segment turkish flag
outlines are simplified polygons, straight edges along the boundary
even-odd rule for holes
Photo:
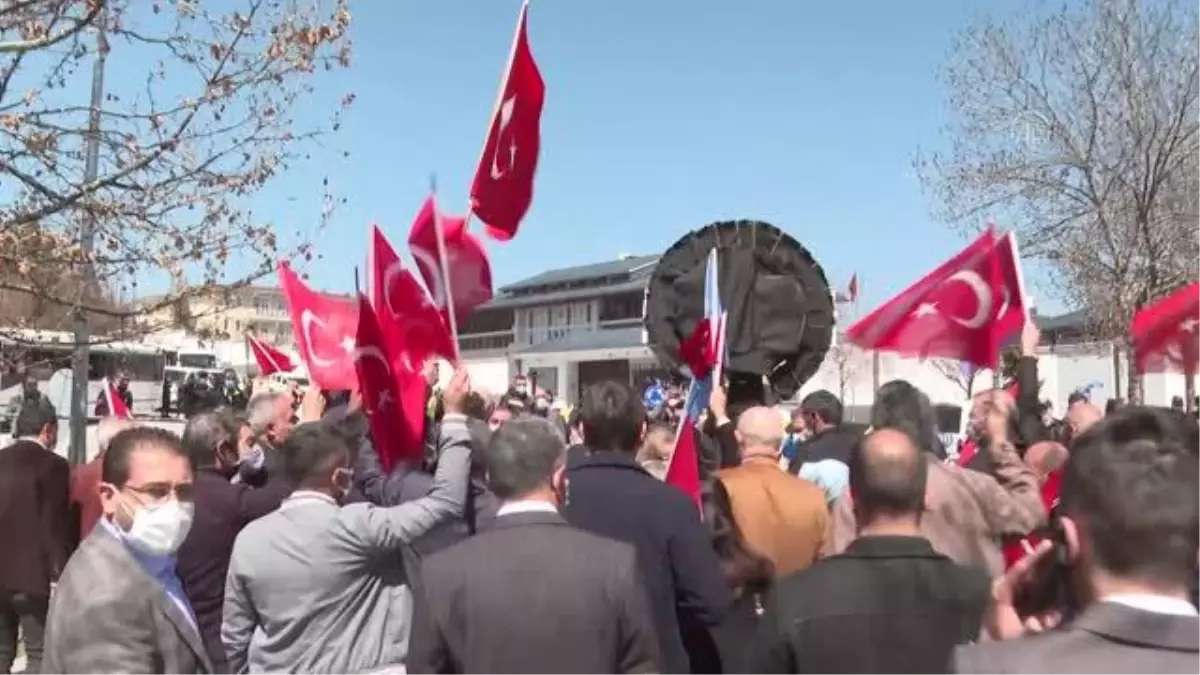
[[[434,305],[448,318],[449,306],[453,306],[457,320],[464,321],[473,309],[493,298],[493,291],[490,263],[482,244],[476,236],[467,230],[464,218],[450,218],[438,213],[435,198],[431,195],[426,201],[412,224],[408,240],[410,250]],[[443,281],[446,275],[440,264],[435,218],[440,218],[444,239],[450,282],[450,294]]]
[[[1134,347],[1136,364],[1140,372],[1159,372],[1179,370],[1191,375],[1196,374],[1200,353],[1200,343],[1197,329],[1200,324],[1200,282],[1195,282],[1138,311],[1133,318],[1130,333]]]
[[[508,70],[470,192],[472,210],[487,226],[488,233],[497,240],[506,241],[514,236],[531,203],[540,146],[540,121],[545,95],[545,85],[529,47],[526,29],[528,1],[521,8]]]
[[[420,459],[424,429],[424,383],[419,373],[409,372],[395,368],[396,359],[391,356],[381,325],[368,299],[360,294],[358,305],[357,346],[353,358],[364,409],[369,421],[371,435],[385,472],[389,472],[396,463],[405,459]],[[420,385],[419,394],[414,404],[411,394],[414,382]]]
[[[108,416],[120,419],[132,419],[132,415],[124,400],[109,378],[104,378],[103,383],[103,394],[108,407]]]
[[[701,489],[699,471],[699,454],[697,446],[697,432],[694,419],[690,416],[685,416],[677,433],[676,443],[668,464],[664,482],[681,490],[696,504],[697,508],[701,508]]]
[[[325,390],[347,390],[355,388],[358,382],[353,357],[355,351],[358,322],[358,305],[356,301],[317,293],[309,288],[290,267],[286,262],[280,262],[278,271],[282,289],[288,305],[293,331],[300,354],[308,369],[310,378]]]
[[[854,324],[847,331],[847,341],[866,349],[895,352],[925,357],[934,356],[954,359],[993,369],[997,367],[999,350],[1003,340],[1022,326],[1026,314],[1016,246],[1011,234],[998,239],[989,227],[976,241],[925,277]]]
[[[267,342],[247,333],[245,338],[256,361],[260,375],[265,376],[280,372],[290,372],[295,369],[295,365],[287,354]]]
[[[442,315],[412,274],[404,268],[399,256],[378,227],[373,227],[369,265],[371,299],[392,357],[400,360],[399,367],[406,372],[419,372],[424,362],[431,357],[440,356],[452,361],[457,359],[456,348]]]

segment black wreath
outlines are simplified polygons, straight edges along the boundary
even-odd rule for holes
[[[685,235],[664,253],[652,274],[647,292],[645,324],[650,345],[665,368],[681,371],[679,347],[703,317],[704,278],[708,254],[715,245],[719,252],[719,283],[722,302],[727,312],[728,369],[731,382],[760,381],[765,376],[776,399],[790,399],[818,370],[830,346],[834,324],[833,301],[824,271],[804,246],[775,226],[761,221],[740,220],[714,223]]]

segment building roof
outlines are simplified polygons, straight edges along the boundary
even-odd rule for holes
[[[643,346],[642,336],[643,328],[638,326],[624,328],[606,329],[583,333],[573,333],[559,339],[546,341],[521,350],[518,354],[540,354],[557,352],[601,350],[608,349],[619,349]]]
[[[1086,310],[1076,310],[1064,314],[1052,316],[1038,316],[1037,321],[1038,327],[1044,331],[1079,330],[1083,329],[1087,323],[1087,314]]]
[[[573,267],[550,270],[505,286],[499,289],[502,294],[509,294],[520,291],[527,291],[539,287],[603,279],[607,277],[625,277],[640,269],[651,269],[652,264],[657,261],[660,255],[644,255],[640,256],[629,256],[614,260]]]
[[[642,277],[609,286],[595,286],[525,295],[507,296],[499,296],[480,307],[486,309],[492,309],[513,308],[523,306],[563,302],[631,291],[641,291],[645,289],[648,281],[648,277]]]

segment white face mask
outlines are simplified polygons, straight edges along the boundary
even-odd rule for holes
[[[125,537],[130,546],[145,554],[153,556],[167,556],[175,554],[189,533],[194,517],[194,504],[180,502],[175,498],[158,505],[140,507],[134,512],[132,525]]]

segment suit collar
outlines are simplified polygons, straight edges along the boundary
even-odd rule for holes
[[[1200,652],[1200,617],[1188,617],[1147,611],[1112,602],[1097,602],[1085,610],[1074,623],[1074,627],[1115,641],[1154,648],[1188,652]]]
[[[920,536],[878,535],[858,536],[847,548],[842,555],[859,558],[944,558],[941,554],[937,553],[927,539]]]
[[[498,530],[537,525],[568,525],[567,521],[558,512],[552,513],[541,511],[529,511],[495,516],[489,529]]]
[[[650,476],[636,460],[633,456],[624,453],[609,451],[597,451],[593,450],[585,457],[581,458],[578,464],[568,469],[573,471],[599,467],[616,468],[636,471],[645,475]]]
[[[155,608],[168,619],[202,665],[205,671],[211,674],[214,670],[197,628],[167,596],[159,581],[146,570],[129,549],[108,527],[95,527],[86,541],[94,542],[100,554],[120,558],[119,568],[132,569],[132,573],[141,577],[141,583],[149,587],[158,587],[160,592],[151,594]]]

